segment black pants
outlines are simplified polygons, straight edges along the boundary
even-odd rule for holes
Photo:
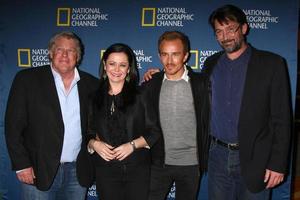
[[[99,199],[104,200],[148,200],[148,195],[150,179],[150,165],[136,165],[116,164],[106,166],[96,166],[96,186]]]
[[[176,192],[175,190],[175,200],[196,200],[198,192],[200,178],[201,178],[198,165],[188,166],[177,166],[167,165],[163,167],[153,166],[151,168],[150,189],[149,200],[164,200],[167,196],[170,189],[175,181]]]

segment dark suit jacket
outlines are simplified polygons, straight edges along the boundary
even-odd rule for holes
[[[265,170],[268,169],[281,173],[285,173],[287,169],[288,156],[289,152],[291,116],[290,109],[290,91],[288,77],[285,64],[283,58],[275,54],[250,47],[253,51],[249,61],[240,111],[238,126],[238,139],[240,146],[240,153],[241,171],[243,176],[250,191],[255,192],[261,191],[265,188],[264,179]],[[208,58],[204,64],[207,74],[211,74],[220,56],[225,52],[220,52]]]
[[[198,73],[193,72],[190,67],[187,67],[188,71],[188,75],[190,79],[190,83],[193,97],[196,116],[197,128],[196,132],[197,136],[197,145],[198,159],[200,168],[200,172],[205,172],[207,167],[208,147],[208,129],[209,107],[208,82],[206,76]],[[144,86],[147,91],[153,102],[157,117],[159,120],[159,100],[160,92],[164,75],[164,72],[161,72],[154,75],[151,81],[144,83]],[[157,143],[151,148],[152,161],[154,165],[163,166],[165,163],[165,156],[164,139],[162,136]],[[160,129],[162,134],[161,127]]]
[[[40,67],[23,70],[17,73],[14,80],[10,91],[5,118],[5,133],[8,150],[11,160],[13,170],[19,170],[33,166],[36,178],[35,183],[37,188],[41,190],[47,190],[51,185],[56,174],[57,169],[60,163],[60,158],[62,150],[64,133],[64,126],[58,97],[53,76],[49,65]],[[80,79],[78,83],[78,89],[79,95],[82,133],[86,133],[87,115],[87,109],[88,95],[96,87],[98,82],[96,78],[84,72],[79,71]]]
[[[121,111],[125,117],[125,129],[127,141],[125,142],[129,142],[142,136],[143,136],[150,148],[154,145],[160,136],[160,131],[157,120],[152,104],[147,100],[148,96],[144,91],[139,90],[134,102]],[[96,98],[90,103],[88,129],[87,142],[92,138],[96,138],[96,134],[103,141],[109,144],[109,133],[106,123],[106,116],[107,114],[105,106],[99,107],[96,102],[97,100]],[[129,163],[135,165],[145,165],[150,167],[150,154],[149,149],[144,148],[140,148],[135,150],[132,154],[122,161],[106,161],[96,153],[91,156],[93,166],[99,166],[116,164],[123,163]],[[84,186],[88,186],[92,184],[94,177],[90,176],[83,175],[78,177],[80,184]],[[91,166],[86,165],[83,159],[78,160],[78,164],[80,168],[79,174],[89,173],[87,172],[91,170]],[[101,96],[98,98],[106,98]],[[87,145],[83,149],[87,149]],[[95,168],[97,169],[101,170],[101,168]]]

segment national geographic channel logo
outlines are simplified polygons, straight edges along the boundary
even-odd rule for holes
[[[102,13],[99,8],[57,8],[57,26],[62,26],[83,27],[98,27],[100,22],[103,21],[107,21],[108,19],[108,14],[106,13]]]
[[[190,50],[190,58],[188,64],[192,69],[197,70],[202,70],[204,63],[207,57],[208,57],[219,51],[213,50]]]
[[[149,66],[152,61],[152,57],[153,59],[152,55],[149,55],[145,53],[143,49],[134,49],[133,51],[136,57],[137,63],[137,67],[141,70],[143,65]],[[106,51],[102,49],[100,52],[100,59],[102,59],[103,53]]]
[[[190,21],[194,21],[194,14],[187,11],[185,7],[163,7],[161,8],[142,8],[142,23],[141,21],[142,26],[147,27],[152,27],[156,26],[163,27],[171,27],[169,26],[176,27],[183,27],[185,22]]]
[[[18,66],[21,67],[36,67],[44,65],[49,65],[50,63],[50,61],[48,57],[48,49],[33,49],[25,48],[21,48],[17,50],[18,62]]]
[[[268,29],[268,24],[275,24],[279,23],[279,17],[277,16],[272,16],[271,14],[271,10],[250,9],[249,9],[245,9],[243,10],[246,15],[248,23],[250,28],[257,29]]]

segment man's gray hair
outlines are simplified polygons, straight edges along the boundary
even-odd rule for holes
[[[80,38],[74,33],[73,32],[63,31],[65,32],[60,32],[55,34],[50,40],[48,46],[48,51],[50,52],[54,50],[55,43],[57,39],[62,38],[73,39],[71,40],[75,41],[76,46],[76,50],[78,58],[77,66],[80,63],[84,53],[84,47],[82,43]]]

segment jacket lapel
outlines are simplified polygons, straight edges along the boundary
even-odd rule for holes
[[[151,95],[152,95],[154,99],[153,100],[154,105],[158,112],[156,113],[159,113],[159,105],[160,93],[162,85],[163,77],[164,77],[164,73],[162,71],[154,81],[153,79],[154,83],[153,81],[153,87]],[[159,114],[158,118],[160,116]]]
[[[81,71],[78,70],[80,77],[80,79],[77,84],[78,88],[78,93],[80,105],[80,109],[81,123],[82,134],[85,134],[82,132],[87,129],[86,124],[87,124],[87,120],[86,115],[87,117],[87,111],[88,97],[87,92],[89,91],[87,87],[86,89],[86,84],[83,83],[85,83],[84,78],[85,78],[81,72]]]
[[[241,104],[239,119],[239,124],[244,119],[249,111],[248,107],[251,106],[253,97],[256,93],[257,87],[257,80],[256,78],[257,70],[260,70],[256,67],[259,62],[259,57],[255,48],[251,47],[252,49],[252,54],[249,61],[246,73],[246,75]]]
[[[50,66],[45,66],[45,75],[40,77],[41,79],[41,85],[40,87],[44,88],[44,93],[46,96],[45,101],[48,101],[48,104],[51,106],[54,113],[54,115],[56,119],[52,119],[52,120],[57,121],[58,129],[60,130],[64,130],[64,126],[62,116],[59,100],[56,88],[54,79]]]

